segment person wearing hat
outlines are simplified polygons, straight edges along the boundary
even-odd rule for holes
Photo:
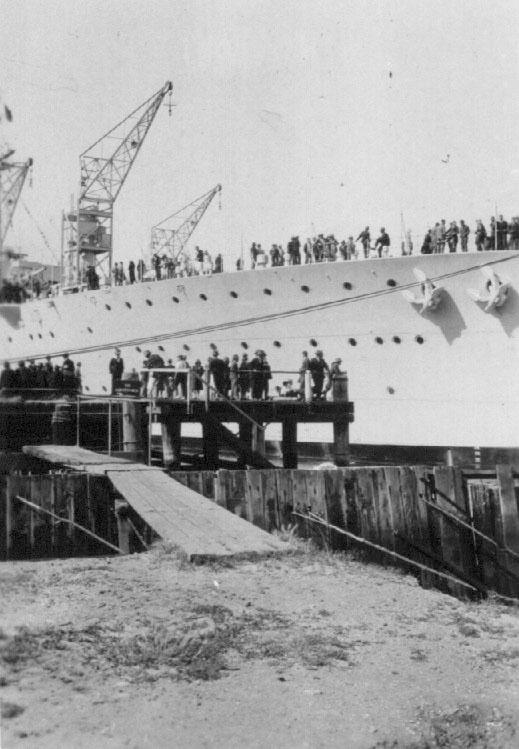
[[[239,368],[238,383],[240,398],[245,400],[250,389],[250,363],[248,360],[248,353],[243,353]]]
[[[187,370],[190,368],[185,354],[178,354],[177,361],[175,366],[176,370],[173,385],[174,394],[180,387],[181,394],[184,399],[187,398]]]
[[[70,358],[70,354],[66,353],[63,356],[63,360],[61,370],[63,381],[63,390],[68,391],[74,391],[74,385],[75,371],[74,364]]]
[[[266,353],[262,350],[256,350],[254,359],[250,362],[251,378],[251,391],[252,399],[259,400],[268,398],[268,393],[269,381],[271,378],[271,371],[270,366],[266,360]]]
[[[302,352],[302,361],[299,370],[299,395],[300,399],[304,399],[305,395],[305,373],[309,370],[310,366],[310,361],[307,350]]]
[[[146,397],[147,393],[149,378],[149,373],[142,370],[141,377],[141,397]],[[144,353],[144,358],[142,366],[143,370],[149,369],[151,366],[151,351],[147,350]]]
[[[119,348],[115,348],[115,356],[110,360],[109,367],[109,371],[111,375],[111,394],[114,395],[117,386],[122,376],[124,368],[124,363],[121,357],[121,352]]]
[[[315,399],[319,399],[323,397],[323,383],[324,385],[325,374],[329,375],[330,369],[323,356],[323,352],[317,349],[315,357],[310,360],[309,367],[312,376],[313,384],[312,392]]]

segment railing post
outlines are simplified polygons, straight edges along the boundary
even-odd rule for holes
[[[186,376],[186,399],[187,413],[191,412],[190,411],[191,398],[192,376],[192,370],[188,368]]]
[[[304,375],[304,400],[307,404],[312,401],[312,387],[311,374],[310,370],[305,370]]]
[[[77,398],[76,421],[76,446],[79,447],[80,441],[80,398],[78,393]]]
[[[204,370],[205,392],[205,406],[207,412],[209,410],[210,392],[210,376],[209,369],[207,366]]]
[[[108,455],[111,455],[112,431],[112,402],[110,397],[108,404]]]

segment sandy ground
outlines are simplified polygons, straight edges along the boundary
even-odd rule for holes
[[[347,557],[306,550],[281,559],[197,567],[183,565],[176,556],[160,548],[130,557],[1,564],[0,694],[2,699],[2,749],[14,747],[62,748],[263,747],[344,747],[433,749],[437,747],[484,747],[490,749],[519,746],[519,608],[494,602],[464,603],[436,591],[422,590],[412,577]]]

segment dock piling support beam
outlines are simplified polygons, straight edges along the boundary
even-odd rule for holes
[[[181,421],[176,419],[170,414],[166,413],[161,415],[161,433],[162,439],[163,461],[164,468],[171,469],[180,469],[181,463]]]
[[[297,421],[294,419],[284,419],[282,423],[282,446],[283,468],[288,469],[293,469],[297,468],[298,464],[297,437]]]

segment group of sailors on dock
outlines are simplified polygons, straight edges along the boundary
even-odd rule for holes
[[[205,366],[199,358],[190,366],[185,353],[179,354],[175,362],[170,358],[165,361],[160,353],[145,352],[141,372],[134,369],[126,372],[120,349],[116,349],[108,368],[111,378],[111,390],[114,395],[121,392],[122,381],[133,383],[142,397],[174,399],[188,397],[198,399],[204,389],[208,388],[212,397],[233,400],[268,400],[275,396],[269,392],[273,373],[264,350],[258,349],[251,360],[246,352],[222,357],[214,345]],[[273,389],[277,397],[303,399],[309,383],[313,400],[325,399],[332,386],[333,378],[342,374],[341,368],[342,360],[338,358],[328,365],[321,350],[317,350],[312,358],[307,351],[302,351],[302,359],[299,369],[293,372],[295,379],[286,379]]]
[[[81,392],[82,388],[81,377],[81,363],[72,361],[68,353],[64,353],[61,364],[53,364],[51,356],[47,356],[45,360],[37,363],[35,359],[19,361],[17,366],[12,366],[8,361],[4,362],[3,368],[0,374],[0,394],[5,396],[16,395],[39,398],[49,394],[54,395],[76,394]]]

